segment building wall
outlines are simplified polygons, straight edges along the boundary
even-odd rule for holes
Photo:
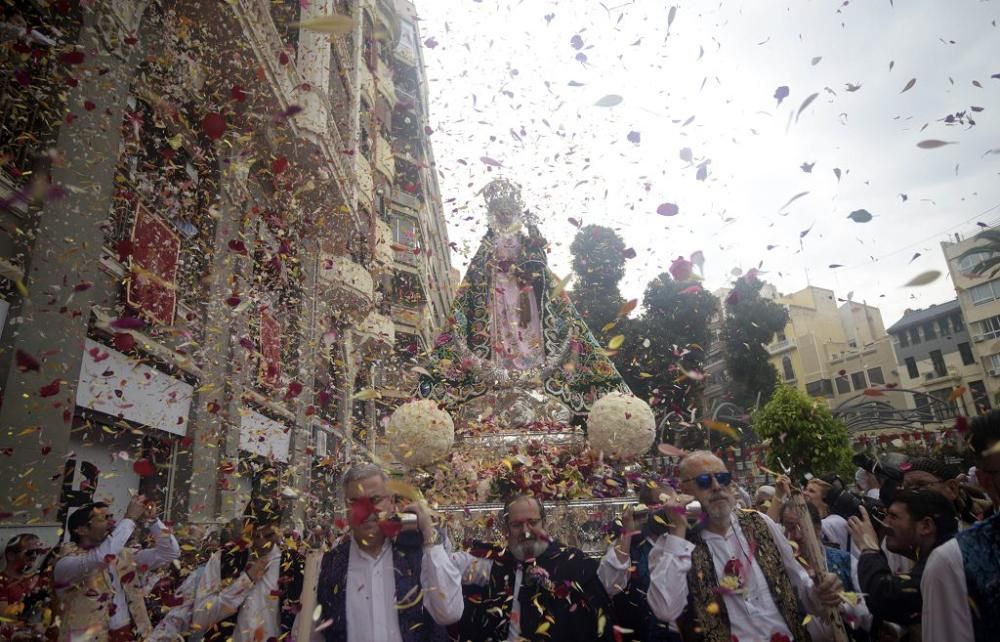
[[[118,498],[137,489],[162,499],[168,519],[210,523],[240,513],[249,491],[283,491],[298,498],[291,512],[300,520],[337,493],[330,483],[343,459],[371,447],[381,417],[376,401],[354,393],[368,388],[393,387],[397,372],[384,367],[394,352],[395,325],[381,304],[395,263],[387,226],[374,207],[395,192],[398,182],[391,137],[384,134],[395,96],[391,59],[400,35],[395,4],[315,0],[309,3],[244,0],[238,3],[175,2],[170,13],[149,2],[99,3],[70,17],[90,28],[60,29],[69,39],[36,56],[35,83],[72,75],[78,82],[59,91],[67,97],[53,132],[38,131],[42,146],[15,150],[18,165],[5,164],[0,179],[4,199],[31,188],[31,176],[45,176],[73,197],[54,192],[39,201],[14,198],[17,208],[3,213],[5,229],[34,229],[32,236],[0,238],[5,310],[0,367],[4,401],[0,416],[0,445],[11,453],[2,469],[1,528],[29,523],[54,535],[67,490],[78,496],[87,471],[97,469],[96,492]],[[131,227],[143,207],[164,241],[176,239],[180,248],[176,275],[137,268]],[[133,304],[128,283],[151,274],[176,295],[175,312],[158,322]],[[335,38],[295,27],[300,20],[330,12],[349,13],[358,21],[353,32]],[[450,274],[448,247],[441,220],[425,231],[438,273]],[[120,359],[153,368],[152,380],[122,365],[99,373],[99,380],[80,380],[83,367]],[[422,281],[425,298],[451,302],[448,277]],[[0,60],[4,79],[26,61],[7,48]],[[440,214],[440,196],[434,183],[424,194],[429,209]],[[217,141],[207,135],[216,114],[226,124]],[[64,53],[84,51],[82,62],[66,63]],[[139,393],[120,384],[126,379],[140,382]],[[4,119],[22,115],[5,102]],[[170,385],[158,392],[148,381],[162,379]],[[66,459],[73,459],[72,477],[62,469]]]
[[[958,299],[976,357],[984,372],[986,385],[991,401],[995,406],[1000,392],[1000,321],[1000,279],[992,278],[988,275],[978,276],[971,274],[971,269],[975,262],[966,261],[964,267],[958,258],[966,251],[984,243],[975,237],[961,238],[941,243],[942,249],[948,265],[949,273],[958,293]],[[996,292],[996,296],[980,299],[978,303],[974,299],[974,293],[981,292],[984,287]]]
[[[789,314],[789,320],[783,332],[767,347],[771,362],[785,382],[812,396],[822,398],[833,408],[860,396],[867,387],[899,383],[894,354],[878,309],[862,304],[850,302],[838,307],[836,297],[832,290],[811,286],[797,292],[776,297],[774,301],[785,306]],[[905,407],[905,399],[897,395],[888,395],[886,401],[894,406]],[[873,377],[883,379],[882,383],[872,381]],[[789,368],[794,376],[788,378]]]

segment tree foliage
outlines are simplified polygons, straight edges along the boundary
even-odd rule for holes
[[[625,274],[625,243],[612,228],[595,225],[587,225],[578,232],[570,247],[573,257],[572,264],[575,277],[572,300],[592,331],[597,335],[607,324],[613,322],[625,302],[619,290],[619,283]]]
[[[730,392],[733,402],[747,409],[757,407],[766,403],[773,393],[778,374],[774,367],[769,361],[769,354],[764,346],[772,341],[776,333],[782,331],[788,321],[788,313],[783,307],[759,296],[763,283],[752,271],[735,282],[732,292],[725,301],[727,315],[723,330],[727,367],[731,380]]]
[[[606,346],[615,335],[624,335],[624,342],[611,357],[635,395],[648,401],[659,418],[672,411],[685,415],[699,405],[701,390],[701,373],[709,339],[709,320],[718,308],[718,299],[700,286],[690,261],[678,259],[671,267],[648,283],[643,296],[643,314],[637,318],[628,318],[628,308],[617,286],[624,275],[625,244],[615,231],[605,227],[591,225],[583,228],[576,236],[571,246],[576,282],[572,294],[573,301],[595,336]]]
[[[846,426],[834,417],[824,401],[812,398],[789,385],[779,384],[769,402],[752,414],[752,423],[754,430],[760,438],[771,443],[766,449],[766,463],[770,467],[779,471],[782,464],[791,468],[795,479],[809,472],[817,476],[829,473],[842,474],[850,470],[851,450],[849,436]]]

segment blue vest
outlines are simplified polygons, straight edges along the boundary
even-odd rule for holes
[[[1000,628],[1000,521],[1000,513],[957,534],[956,538],[962,555],[969,602],[975,608],[970,608],[976,642],[996,640],[997,632]]]
[[[448,636],[445,627],[438,625],[423,606],[420,583],[422,555],[422,540],[419,533],[403,533],[393,542],[392,549],[396,605],[407,605],[407,608],[397,608],[400,633],[404,642],[447,642]],[[350,540],[346,540],[324,555],[321,561],[317,592],[317,602],[323,608],[319,622],[330,620],[330,625],[323,630],[326,642],[343,642],[347,640],[346,592],[354,588],[346,586],[350,553]]]

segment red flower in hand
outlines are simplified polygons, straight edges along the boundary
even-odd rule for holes
[[[791,639],[787,636],[781,633],[775,633],[770,637],[770,642],[791,642]]]

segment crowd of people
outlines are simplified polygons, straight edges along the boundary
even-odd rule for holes
[[[498,518],[505,541],[451,543],[425,499],[399,497],[398,486],[375,464],[356,464],[343,477],[347,532],[338,536],[302,538],[282,529],[283,505],[279,498],[255,497],[241,518],[214,529],[171,529],[158,519],[156,506],[137,495],[119,520],[112,520],[113,507],[94,502],[69,515],[66,542],[50,551],[34,533],[22,533],[6,543],[0,586],[0,640],[258,642],[561,640],[704,640],[709,642],[814,640],[981,641],[997,639],[1000,623],[1000,531],[994,507],[1000,506],[1000,410],[970,421],[967,438],[976,463],[974,477],[958,474],[941,461],[919,457],[892,469],[872,462],[860,470],[853,487],[834,476],[812,478],[799,487],[783,474],[751,496],[738,488],[722,460],[707,451],[692,452],[681,460],[677,481],[652,481],[640,488],[639,504],[627,507],[603,557],[594,558],[549,536],[544,502],[526,493],[509,498]]]

